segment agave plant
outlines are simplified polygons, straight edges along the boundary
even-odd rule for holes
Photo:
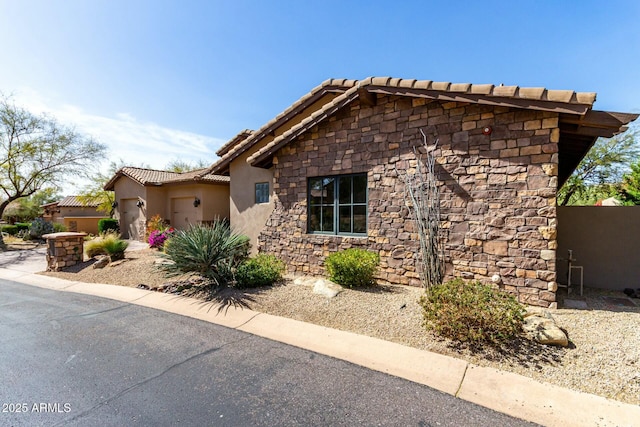
[[[247,258],[250,245],[248,237],[233,231],[225,221],[216,221],[211,225],[192,225],[184,230],[177,230],[167,242],[164,254],[159,255],[173,262],[161,264],[159,268],[165,271],[169,277],[185,273],[197,273],[212,280],[216,286],[223,286],[233,281],[235,270],[240,263]]]

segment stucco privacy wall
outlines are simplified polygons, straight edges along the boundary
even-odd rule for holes
[[[640,288],[640,253],[637,248],[640,231],[640,206],[567,206],[558,208],[558,258],[557,267],[559,283],[567,284],[567,265],[568,249],[573,250],[574,265],[584,266],[584,286],[620,290],[627,288]],[[580,282],[573,280],[574,285]]]
[[[433,144],[437,135],[438,147],[435,151],[441,195],[441,211],[447,275],[488,280],[494,274],[501,275],[503,288],[516,294],[521,302],[543,306],[555,305],[556,196],[559,129],[557,113],[392,96],[380,96],[373,107],[355,102],[278,151],[274,157],[274,191],[275,207],[259,237],[260,250],[276,254],[286,261],[290,272],[324,274],[324,257],[337,250],[360,246],[379,252],[381,257],[380,281],[384,282],[419,285],[417,263],[418,238],[404,202],[404,185],[397,171],[412,173],[416,164],[412,147],[422,144],[421,129],[429,136],[429,143]],[[348,237],[307,234],[307,178],[312,177],[366,172],[368,179],[368,237]],[[491,135],[483,135],[482,130],[486,126],[492,126]]]

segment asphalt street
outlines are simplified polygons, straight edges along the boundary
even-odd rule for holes
[[[315,353],[209,323],[160,311],[98,297],[48,290],[8,281],[0,281],[0,426],[62,425],[67,426],[179,425],[254,426],[516,426],[531,424],[459,399],[427,387]]]

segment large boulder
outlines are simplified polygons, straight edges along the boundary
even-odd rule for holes
[[[523,324],[523,329],[528,338],[545,345],[568,346],[568,340],[567,336],[557,325],[554,319],[548,312],[540,311],[526,313]]]

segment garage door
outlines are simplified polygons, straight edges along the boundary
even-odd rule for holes
[[[138,225],[139,223],[140,209],[136,204],[139,199],[124,199],[122,202],[123,210],[122,208],[121,225],[121,233],[124,238],[129,239],[138,240],[141,238]]]
[[[178,229],[183,229],[187,228],[189,224],[195,224],[197,221],[197,208],[193,206],[193,204],[195,197],[187,197],[183,198],[172,198],[171,201],[172,210],[171,221],[172,226]]]

